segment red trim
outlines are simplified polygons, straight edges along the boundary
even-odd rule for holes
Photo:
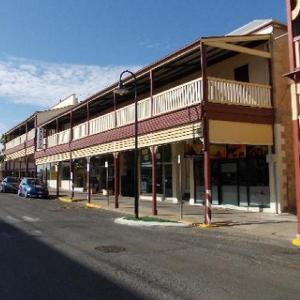
[[[259,124],[274,124],[274,110],[270,108],[259,108],[251,107],[236,105],[230,105],[214,103],[207,103],[206,108],[208,117],[211,119],[215,119],[219,120],[230,121],[243,122]]]
[[[42,150],[35,153],[35,159],[47,156],[53,155],[85,148],[128,138],[134,136],[134,124],[130,124],[122,127],[117,128],[90,136],[61,145]],[[273,109],[262,109],[240,106],[208,103],[207,108],[209,118],[222,120],[246,122],[257,123],[272,124],[273,120]],[[153,132],[165,129],[177,127],[181,125],[193,123],[201,121],[201,108],[198,104],[191,107],[180,110],[174,112],[161,115],[139,122],[139,135],[144,135]]]
[[[26,141],[26,148],[30,147],[35,145],[35,139],[34,138],[28,141]]]
[[[20,151],[26,148],[25,146],[25,142],[23,143],[22,143],[19,145],[12,148],[8,149],[4,151],[4,154],[7,155]]]

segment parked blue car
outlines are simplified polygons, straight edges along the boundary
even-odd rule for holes
[[[19,196],[23,196],[27,198],[31,197],[42,198],[48,198],[49,194],[48,190],[46,186],[41,180],[34,178],[23,178],[20,183],[18,193]]]

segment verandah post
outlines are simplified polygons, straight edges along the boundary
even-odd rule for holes
[[[203,136],[203,141],[204,163],[204,179],[205,197],[204,201],[205,209],[205,214],[204,223],[210,226],[211,222],[211,198],[212,200],[211,193],[211,168],[210,163],[209,144],[209,121],[207,113],[208,99],[208,94],[207,71],[206,47],[201,41],[200,41],[201,64],[202,86],[202,93],[203,97],[202,102],[202,113],[201,111],[202,116]]]

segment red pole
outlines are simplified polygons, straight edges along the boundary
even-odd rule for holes
[[[114,153],[114,184],[115,208],[119,208],[119,153],[117,152],[118,153]]]
[[[153,203],[152,207],[153,215],[157,215],[158,214],[157,207],[157,190],[156,186],[157,162],[156,156],[157,148],[156,146],[152,146],[151,148],[152,160],[152,195]]]
[[[209,143],[209,122],[207,114],[208,95],[207,74],[206,48],[202,42],[200,43],[201,61],[202,88],[202,93],[203,97],[202,102],[202,112],[203,140],[204,162],[204,179],[205,197],[204,201],[205,209],[205,216],[204,223],[210,226],[211,222],[211,171],[210,166]]]
[[[153,70],[150,70],[150,91],[151,107],[151,118],[153,115],[154,111],[153,98],[154,82],[153,74]]]

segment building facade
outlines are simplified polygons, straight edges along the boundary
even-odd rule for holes
[[[56,105],[45,111],[38,111],[34,113],[28,118],[5,133],[5,143],[3,151],[5,155],[5,162],[1,164],[2,175],[3,177],[8,176],[12,176],[20,178],[25,176],[34,177],[38,174],[37,173],[34,155],[36,150],[37,138],[37,128],[46,121],[63,112],[69,109],[77,103],[76,95],[72,95],[66,99],[61,101]]]
[[[136,85],[138,98],[139,197],[153,202],[153,214],[157,213],[157,201],[171,201],[176,203],[182,199],[193,205],[206,205],[206,223],[210,222],[210,205],[224,205],[236,208],[275,212],[289,211],[295,208],[293,189],[294,181],[291,169],[294,159],[290,156],[291,140],[290,108],[285,105],[290,96],[287,82],[281,75],[288,71],[287,54],[287,26],[271,20],[252,22],[226,36],[202,38],[136,72],[136,81],[130,76],[123,81],[129,90],[128,94],[121,96],[114,94],[117,82],[69,109],[58,114],[42,123],[36,124],[36,148],[34,156],[38,176],[46,180],[50,187],[58,190],[87,192],[89,201],[95,193],[113,194],[117,208],[121,197],[134,197],[133,175],[135,136],[135,113],[133,100]]]
[[[294,160],[294,164],[296,187],[295,189],[296,193],[297,213],[298,219],[298,231],[299,246],[300,244],[300,152],[299,148],[300,138],[299,128],[300,114],[300,49],[300,1],[296,0],[286,0],[287,7],[288,23],[288,30],[289,42],[288,46],[289,52],[289,73],[285,75],[290,79],[291,100],[292,112],[293,140]]]

